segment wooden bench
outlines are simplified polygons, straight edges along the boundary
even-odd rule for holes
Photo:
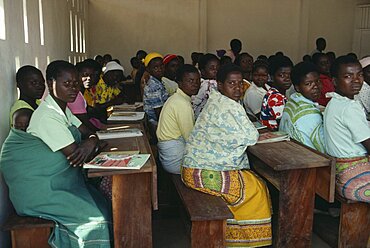
[[[212,248],[225,247],[226,219],[234,218],[226,204],[221,198],[203,193],[187,187],[183,183],[179,175],[171,175],[172,180],[187,212],[191,221],[191,248]]]
[[[336,199],[341,202],[340,219],[339,225],[338,242],[338,248],[347,248],[368,247],[369,243],[368,243],[370,236],[370,204],[362,202],[357,202],[345,199],[336,193]]]
[[[55,222],[39,218],[19,216],[20,215],[13,214],[8,217],[2,228],[5,231],[11,231],[11,236],[12,248],[49,248],[48,241],[51,231],[54,226],[54,223]]]

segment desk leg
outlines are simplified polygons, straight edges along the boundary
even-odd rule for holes
[[[112,193],[113,222],[114,230],[114,248],[130,247],[141,248],[148,248],[152,247],[152,232],[151,199],[151,173],[137,173],[135,174],[121,174],[113,176]]]
[[[311,247],[311,242],[313,219],[314,200],[315,194],[316,168],[306,169],[289,170],[281,172],[279,203],[279,211],[277,237],[274,243],[274,247],[282,247],[287,248],[292,247],[296,248],[307,247]]]

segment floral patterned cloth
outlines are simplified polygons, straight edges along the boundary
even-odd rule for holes
[[[263,99],[261,110],[261,117],[260,117],[263,124],[264,125],[274,130],[278,130],[278,121],[276,120],[280,120],[282,116],[285,104],[286,104],[287,100],[286,96],[280,93],[276,88],[272,87],[267,91],[267,92]]]
[[[85,99],[88,106],[94,107],[96,100],[96,86],[93,86],[87,89],[85,89],[84,94],[84,99]]]
[[[104,81],[102,76],[96,86],[96,96],[95,103],[99,104],[103,104],[112,100],[116,97],[121,93],[121,91],[120,87],[116,86],[108,86]]]
[[[183,167],[214,170],[218,171],[233,170],[237,170],[249,168],[249,163],[246,151],[247,147],[256,143],[259,135],[257,130],[248,118],[244,109],[239,103],[223,95],[217,91],[212,90],[210,96],[191,133],[187,142]]]

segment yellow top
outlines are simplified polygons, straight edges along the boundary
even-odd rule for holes
[[[181,89],[177,89],[176,93],[167,100],[164,105],[161,112],[159,119],[158,126],[156,133],[159,141],[165,141],[177,139],[182,137],[187,140],[193,128],[194,124],[194,114],[193,109],[191,104],[191,100],[190,96],[186,95]]]
[[[101,77],[97,84],[95,88],[96,89],[95,104],[103,104],[112,100],[118,96],[121,92],[120,88],[117,86],[109,86],[104,82],[103,77]]]

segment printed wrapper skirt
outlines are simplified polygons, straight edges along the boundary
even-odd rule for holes
[[[353,158],[336,158],[336,188],[338,193],[343,197],[347,199],[357,201],[370,203],[370,166],[369,157],[357,157]]]
[[[263,181],[252,172],[248,170],[216,171],[201,169],[195,169],[182,167],[182,181],[189,187],[205,193],[221,197],[227,203],[229,208],[234,215],[234,219],[227,219],[226,238],[226,247],[258,247],[272,245],[271,214],[271,203],[269,194],[266,186]]]

